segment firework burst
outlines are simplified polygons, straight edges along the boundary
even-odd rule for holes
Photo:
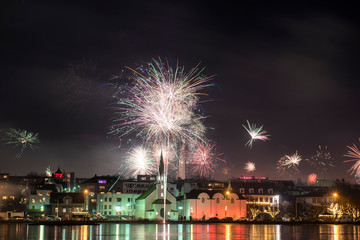
[[[248,126],[247,128],[245,125],[242,125],[246,130],[249,134],[251,138],[248,141],[245,146],[252,148],[253,142],[256,140],[260,140],[265,141],[270,139],[267,137],[271,136],[267,134],[267,131],[263,130],[263,126],[257,127],[256,124],[250,124],[248,120],[247,122]]]
[[[351,162],[355,161],[355,164],[349,169],[349,173],[350,172],[356,176],[360,176],[360,151],[358,147],[354,144],[351,145],[346,147],[348,148],[347,153],[343,156],[351,158],[350,159],[343,162]],[[359,137],[359,141],[360,143],[360,139]]]
[[[315,184],[317,181],[317,174],[313,173],[311,174],[309,174],[307,178],[307,180],[309,184]]]
[[[111,131],[122,136],[135,132],[144,139],[164,146],[180,141],[197,139],[201,139],[205,131],[205,128],[202,122],[203,117],[198,110],[197,106],[199,102],[200,91],[206,87],[212,85],[209,78],[203,76],[196,66],[190,72],[186,73],[183,67],[177,67],[174,69],[167,64],[164,64],[160,61],[153,60],[146,69],[133,70],[135,77],[131,86],[127,86],[119,92],[125,92],[126,96],[120,97],[116,104],[117,117]]]
[[[290,155],[286,155],[279,160],[276,167],[282,176],[283,175],[286,173],[291,176],[299,173],[298,167],[300,163],[302,160],[301,156],[299,155],[297,151],[296,150],[295,154],[288,156]]]
[[[133,177],[139,174],[142,175],[150,174],[154,172],[156,168],[156,164],[154,160],[152,159],[151,155],[146,149],[142,147],[138,147],[131,150],[130,150],[128,159],[127,159],[126,163],[128,166],[128,171],[132,173]]]
[[[328,152],[327,147],[328,146],[322,147],[323,146],[318,146],[318,148],[315,154],[316,155],[311,156],[310,159],[306,159],[306,161],[310,163],[310,165],[316,169],[319,172],[323,174],[325,174],[327,171],[329,167],[335,167],[334,163],[332,162],[333,158],[330,152]]]
[[[207,177],[211,175],[215,170],[217,166],[218,162],[225,162],[224,160],[219,157],[223,154],[216,154],[214,149],[215,145],[211,143],[198,142],[197,147],[197,148],[194,152],[190,153],[191,163],[193,167],[192,172],[200,175],[200,177]]]
[[[45,173],[47,177],[51,177],[53,172],[52,171],[49,165],[45,170]]]
[[[252,172],[256,170],[255,163],[254,162],[250,162],[250,161],[246,163],[244,169],[248,172]]]
[[[14,146],[12,147],[18,150],[18,153],[16,154],[16,158],[20,158],[20,157],[24,151],[24,150],[29,149],[33,150],[37,149],[40,142],[38,138],[38,134],[36,132],[35,134],[26,130],[17,130],[12,128],[7,132],[5,132],[5,136],[3,137],[3,141],[7,144]]]

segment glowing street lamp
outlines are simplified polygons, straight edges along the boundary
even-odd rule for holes
[[[85,198],[86,198],[85,201],[85,211],[89,212],[88,211],[88,190],[86,189],[84,190]]]
[[[227,197],[230,193],[230,191],[226,191],[225,198],[225,219],[227,215],[227,200],[226,202],[227,198]]]

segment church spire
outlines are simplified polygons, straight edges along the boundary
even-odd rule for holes
[[[164,174],[164,167],[163,154],[161,150],[160,162],[159,167],[159,172],[158,170],[159,176],[160,176]]]

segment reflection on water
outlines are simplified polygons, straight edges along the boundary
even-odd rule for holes
[[[86,240],[98,239],[103,240],[107,239],[122,240],[130,240],[134,239],[145,240],[168,240],[172,239],[177,240],[195,240],[206,239],[210,240],[221,239],[227,240],[234,239],[259,239],[270,240],[304,239],[308,240],[329,239],[339,240],[346,239],[356,239],[360,240],[360,225],[315,225],[278,225],[224,224],[112,224],[108,224],[72,226],[51,226],[37,225],[15,224],[0,224],[0,240],[11,239],[28,239],[34,240],[57,239]]]

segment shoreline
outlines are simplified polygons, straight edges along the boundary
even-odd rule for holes
[[[326,224],[345,225],[360,225],[360,221],[354,222],[335,222],[313,221],[303,221],[299,222],[293,221],[288,222],[280,221],[228,221],[224,222],[218,221],[168,221],[164,224],[182,224],[186,225],[191,224],[229,224],[252,225],[307,225],[311,224],[320,225]],[[163,221],[119,221],[113,220],[115,221],[36,221],[32,222],[28,221],[0,221],[0,224],[17,224],[22,223],[20,224],[37,225],[50,225],[48,226],[57,225],[61,226],[64,225],[88,225],[111,224],[163,224]]]

